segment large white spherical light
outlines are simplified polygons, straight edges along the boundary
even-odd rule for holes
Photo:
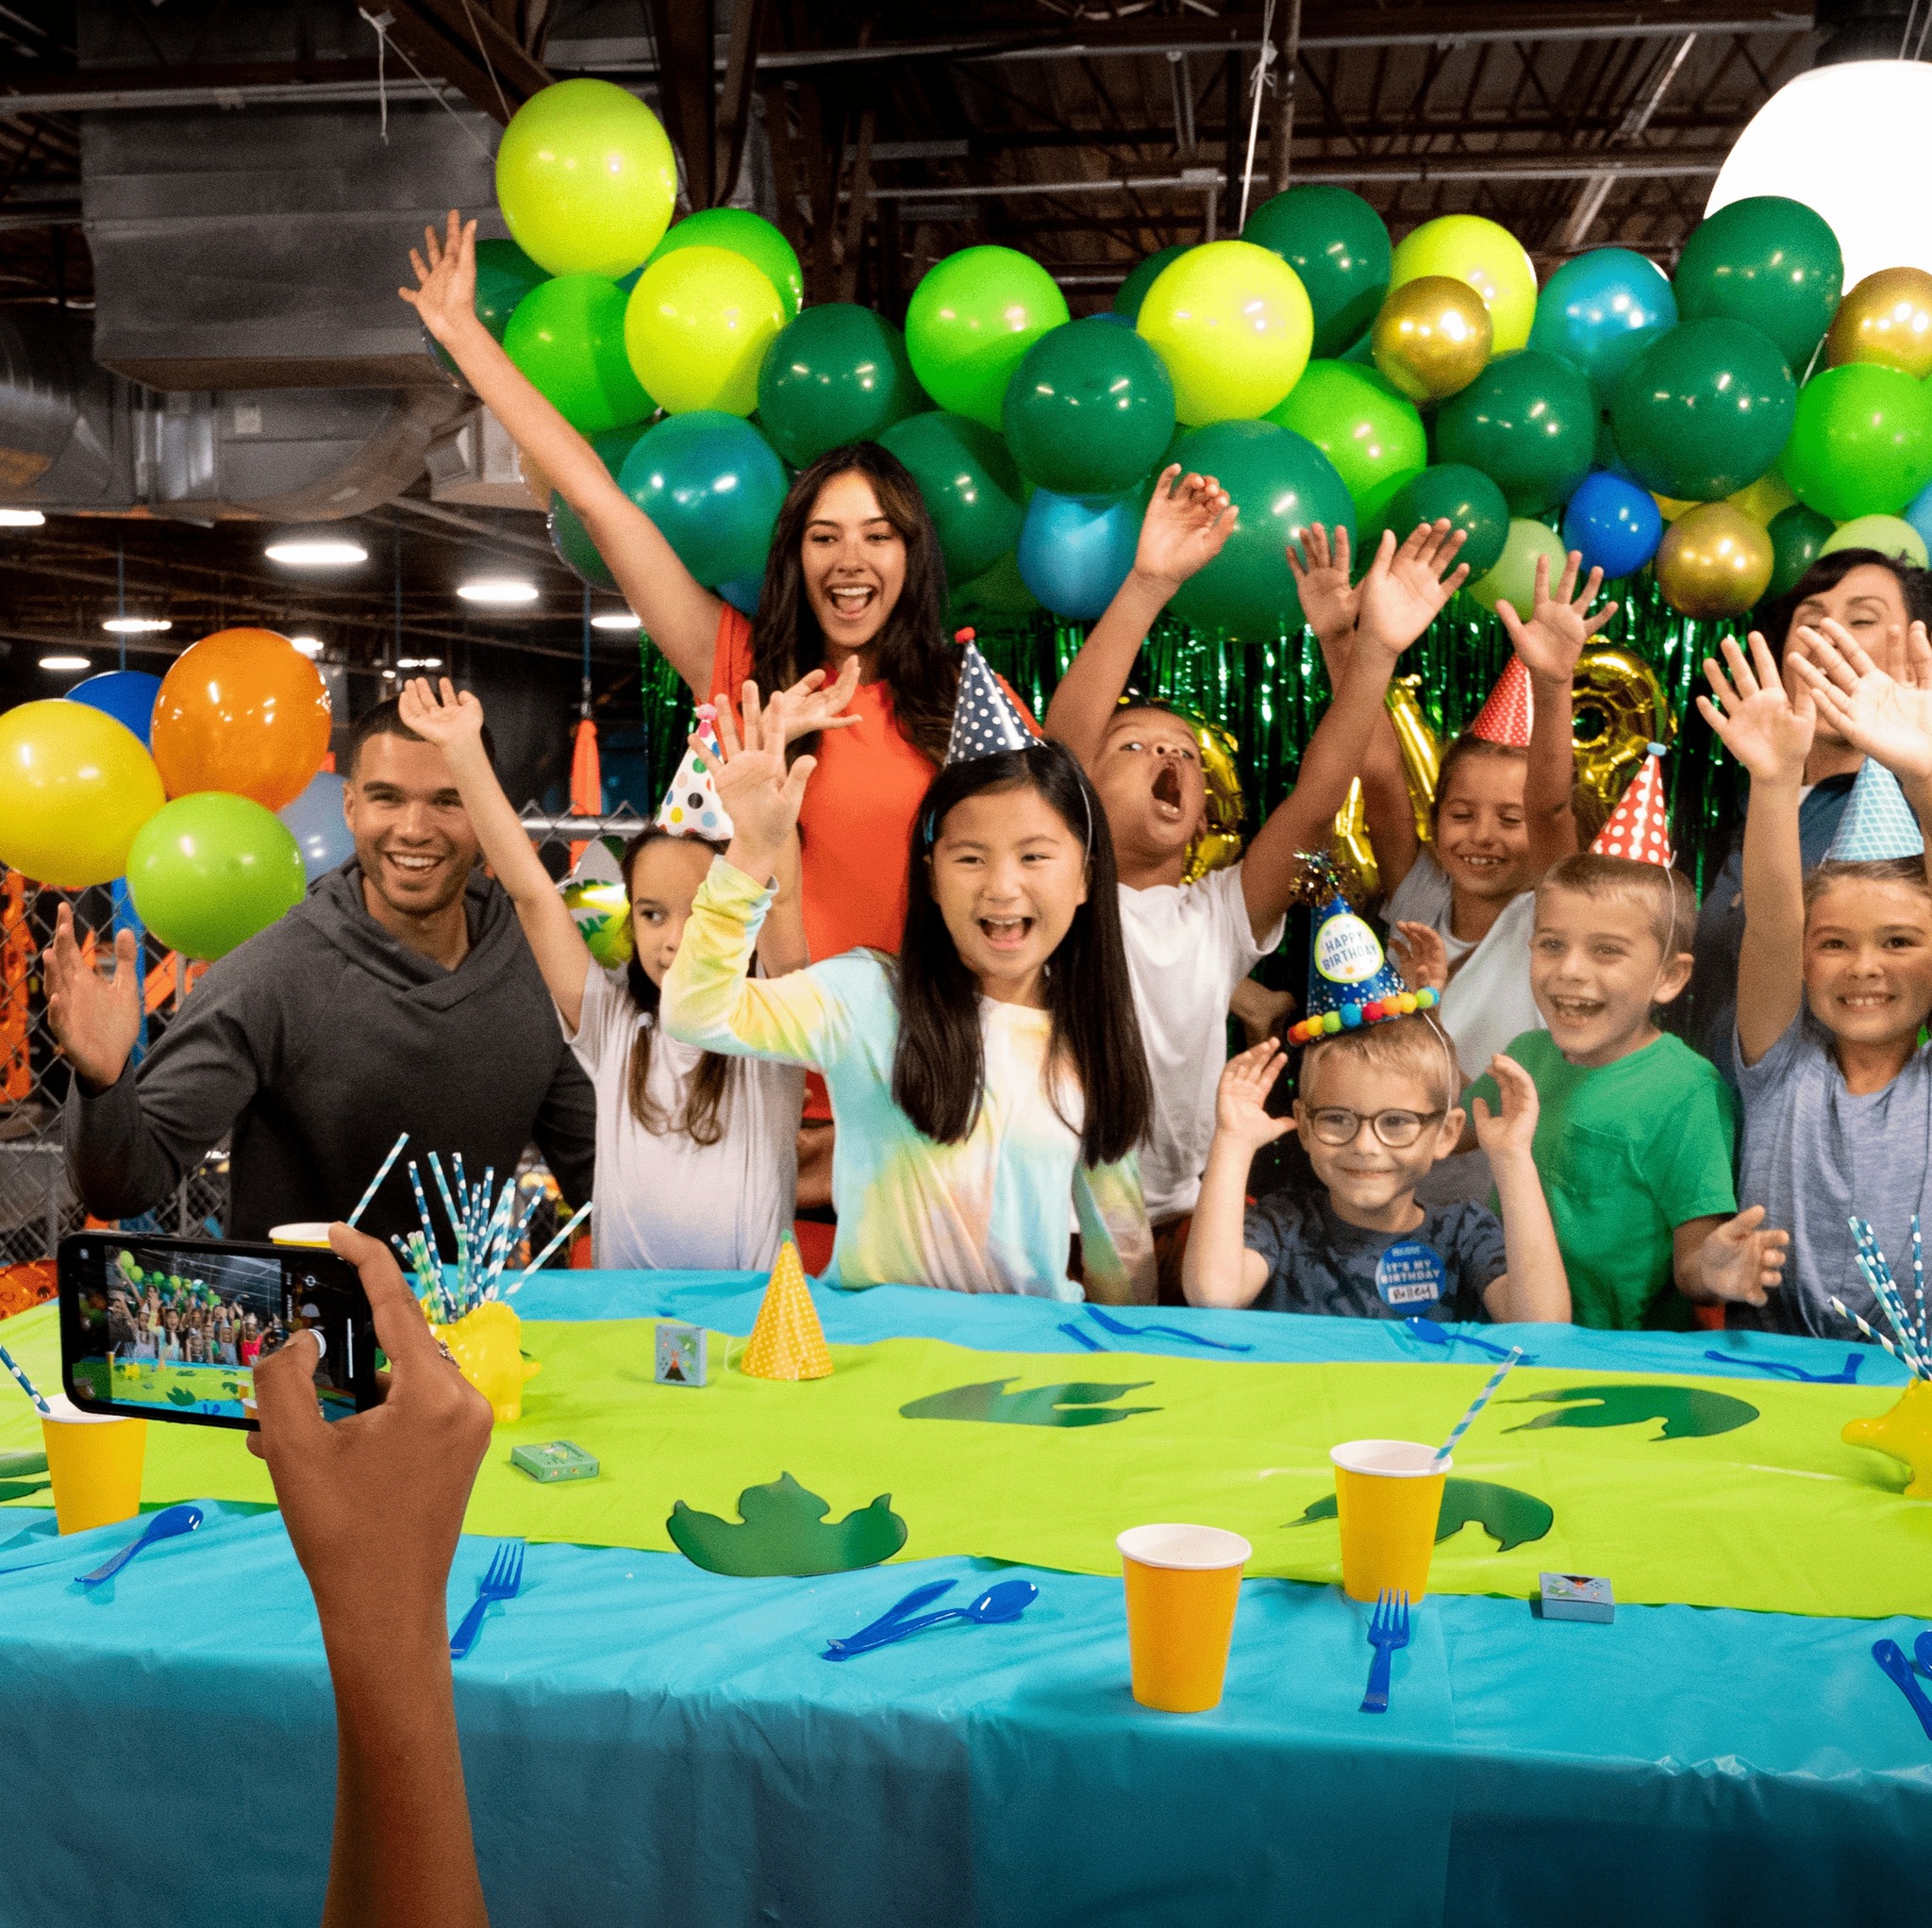
[[[1914,266],[1932,272],[1932,198],[1923,186],[1932,175],[1932,64],[1901,60],[1865,60],[1815,68],[1786,84],[1753,118],[1730,152],[1708,200],[1707,216],[1740,199],[1760,195],[1785,196],[1812,208],[1831,225],[1842,248],[1845,289],[1883,267]]]

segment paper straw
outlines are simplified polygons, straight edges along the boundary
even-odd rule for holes
[[[1872,1327],[1858,1315],[1849,1310],[1842,1302],[1834,1296],[1827,1301],[1834,1310],[1856,1326],[1861,1334],[1880,1346],[1890,1355],[1902,1363],[1907,1363],[1893,1344]],[[1916,1372],[1914,1376],[1926,1376]]]
[[[1914,1213],[1910,1222],[1916,1321],[1923,1353],[1932,1341],[1932,1333],[1928,1333],[1924,1293],[1924,1270],[1920,1214]]]
[[[1436,1464],[1448,1458],[1454,1448],[1492,1396],[1506,1376],[1523,1355],[1523,1348],[1515,1347],[1498,1366],[1433,1457]]]
[[[371,1203],[409,1139],[408,1131],[400,1134],[384,1160],[345,1222],[352,1228],[357,1225],[363,1212]]]
[[[589,1203],[580,1207],[504,1294],[505,1298],[514,1294],[528,1278],[541,1269],[552,1255],[566,1242],[572,1234],[591,1212],[593,1206]]]
[[[42,1395],[25,1371],[4,1346],[0,1346],[0,1359],[29,1398],[43,1415],[51,1415],[51,1407],[45,1398]]]
[[[440,1246],[436,1239],[433,1223],[422,1184],[417,1161],[411,1160],[408,1169],[425,1240],[440,1268],[441,1262]]]
[[[1906,1314],[1883,1256],[1870,1238],[1869,1225],[1860,1237],[1859,1247],[1855,1255],[1860,1273],[1893,1330],[1901,1357],[1917,1374],[1927,1376],[1926,1364],[1914,1341],[1911,1325]]]
[[[509,1261],[510,1254],[525,1241],[536,1214],[544,1202],[545,1195],[541,1188],[534,1191],[513,1227],[508,1228],[500,1253],[495,1263],[494,1276],[499,1277]]]

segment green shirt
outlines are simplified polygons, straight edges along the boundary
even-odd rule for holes
[[[1667,1320],[1672,1307],[1661,1300],[1673,1280],[1673,1230],[1690,1220],[1737,1211],[1732,1173],[1735,1118],[1732,1096],[1711,1063],[1670,1034],[1606,1066],[1589,1068],[1567,1063],[1545,1030],[1520,1035],[1507,1049],[1536,1084],[1541,1108],[1532,1149],[1567,1271],[1575,1323],[1589,1328],[1631,1329]],[[1495,1081],[1485,1075],[1466,1094],[1498,1105]]]

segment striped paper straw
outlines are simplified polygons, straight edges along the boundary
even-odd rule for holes
[[[1932,1346],[1932,1332],[1928,1332],[1924,1294],[1924,1267],[1920,1215],[1914,1212],[1910,1222],[1916,1324],[1922,1352]]]
[[[397,1158],[408,1140],[409,1135],[407,1130],[400,1134],[374,1177],[345,1222],[352,1228],[357,1225],[363,1212],[371,1203],[392,1168]]]
[[[1857,1241],[1856,1259],[1861,1274],[1894,1332],[1906,1363],[1924,1376],[1926,1365],[1915,1341],[1914,1329],[1907,1314],[1888,1263],[1877,1245],[1870,1222],[1853,1218],[1848,1221]]]
[[[0,1346],[0,1360],[41,1412],[44,1415],[51,1415],[51,1406],[35,1386],[25,1371],[4,1346]]]
[[[593,1205],[588,1203],[577,1210],[542,1251],[506,1291],[503,1296],[507,1297],[514,1294],[567,1240],[584,1220],[589,1217]]]
[[[1894,1345],[1871,1326],[1858,1315],[1849,1310],[1840,1300],[1833,1296],[1827,1301],[1835,1311],[1849,1321],[1865,1337],[1877,1344],[1901,1363],[1907,1363]],[[1914,1376],[1924,1376],[1922,1372]]]
[[[425,1241],[440,1270],[441,1254],[416,1160],[408,1163],[408,1169]]]
[[[1497,1367],[1435,1454],[1435,1463],[1441,1463],[1449,1457],[1454,1448],[1495,1392],[1507,1373],[1523,1355],[1523,1349],[1516,1346]]]

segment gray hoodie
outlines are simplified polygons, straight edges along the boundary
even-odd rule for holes
[[[406,1160],[461,1152],[472,1183],[493,1164],[499,1186],[533,1138],[569,1199],[581,1203],[592,1193],[594,1091],[564,1041],[556,1013],[506,892],[478,872],[466,887],[471,949],[453,972],[397,940],[368,914],[355,860],[317,881],[299,906],[209,968],[142,1065],[96,1093],[75,1080],[65,1116],[70,1169],[91,1213],[108,1219],[130,1217],[160,1205],[225,1134],[230,1138],[230,1203],[224,1229],[229,1238],[261,1239],[275,1223],[339,1218],[350,1211],[402,1129],[411,1141],[360,1223],[381,1238],[418,1225]],[[446,1254],[453,1245],[439,1205],[432,1205]]]

